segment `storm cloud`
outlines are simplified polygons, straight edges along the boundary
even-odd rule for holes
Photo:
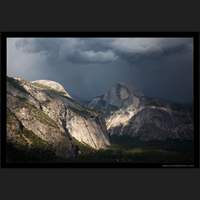
[[[193,72],[193,38],[7,38],[7,61],[8,75],[13,76],[20,76],[28,80],[47,79],[54,80],[64,85],[71,95],[77,98],[88,100],[95,96],[100,95],[117,82],[124,82],[137,88],[145,95],[155,97],[181,102],[192,102]]]

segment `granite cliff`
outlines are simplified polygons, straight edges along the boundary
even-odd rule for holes
[[[32,82],[24,80],[20,78],[15,78],[7,77],[7,141],[12,144],[24,147],[31,148],[37,146],[41,146],[50,149],[58,156],[65,158],[75,157],[79,151],[78,143],[79,143],[95,150],[107,148],[110,144],[104,120],[99,114],[99,113],[83,106],[71,98],[71,97],[61,84],[52,81],[44,80],[34,81]]]

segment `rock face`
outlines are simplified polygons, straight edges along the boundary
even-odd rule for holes
[[[111,136],[115,135],[120,136],[129,136],[144,141],[173,139],[188,140],[192,139],[193,135],[193,125],[192,110],[189,108],[181,105],[175,104],[170,103],[166,101],[162,101],[158,99],[148,98],[133,90],[123,84],[116,84],[116,86],[112,87],[106,94],[99,97],[95,98],[89,103],[89,107],[98,109],[103,111],[103,115],[105,118],[106,124],[108,131]]]
[[[99,109],[97,108],[102,109],[107,111],[112,110],[116,110],[120,108],[129,106],[130,105],[137,107],[139,103],[138,92],[139,91],[134,91],[134,94],[131,88],[122,83],[118,83],[115,85],[103,95],[95,98],[89,103],[89,107]]]
[[[61,85],[55,82],[42,80],[31,82],[17,78],[13,78],[7,77],[7,111],[8,115],[7,124],[7,138],[9,142],[32,145],[36,141],[51,146],[57,155],[64,157],[72,157],[76,155],[74,139],[94,149],[106,148],[110,144],[107,135],[105,123],[98,113],[83,106],[74,101]]]
[[[67,92],[62,85],[54,81],[48,80],[36,80],[38,81],[33,81],[31,82],[35,85],[37,85],[41,87],[46,87],[50,89],[55,90],[59,92],[63,93],[63,95],[68,97],[71,98],[71,97]]]

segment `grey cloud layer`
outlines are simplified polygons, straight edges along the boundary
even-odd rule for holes
[[[55,39],[47,38],[28,39],[21,39],[16,42],[16,47],[21,50],[28,53],[39,53],[51,58],[59,60],[67,60],[72,62],[97,63],[107,63],[115,61],[120,58],[125,59],[138,57],[143,56],[148,56],[153,54],[157,54],[166,53],[175,48],[179,48],[191,51],[192,49],[192,39],[184,38],[137,38],[92,38],[88,39],[74,38],[59,38]]]
[[[167,99],[174,101],[187,102],[192,101],[193,74],[193,40],[190,38],[9,38],[7,42],[7,61],[8,75],[15,76],[21,76],[28,80],[47,79],[57,81],[64,85],[65,87],[72,96],[88,100],[103,93],[114,84],[119,81],[135,86],[147,96],[157,97]]]
[[[40,53],[48,57],[49,58],[55,58],[58,60],[62,60],[60,61],[67,60],[73,62],[77,62],[82,63],[80,62],[89,63],[104,63],[111,62],[116,60],[118,56],[110,49],[106,50],[95,50],[89,46],[93,46],[95,44],[87,44],[87,40],[77,38],[49,39],[45,39],[47,38],[43,39],[24,39],[17,41],[16,46],[17,48],[22,50],[23,52],[32,53]]]

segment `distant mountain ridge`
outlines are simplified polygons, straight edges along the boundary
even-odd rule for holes
[[[108,109],[112,106],[116,108],[117,110],[117,108],[129,106],[130,104],[134,104],[136,106],[138,103],[138,96],[142,94],[139,94],[138,90],[133,92],[132,92],[131,88],[127,86],[123,83],[117,83],[117,84],[113,86],[103,95],[99,96],[95,98],[89,103],[89,107],[94,108],[99,106],[101,107],[108,108]]]
[[[186,107],[166,101],[162,101],[156,98],[150,98],[146,97],[140,93],[130,89],[130,87],[120,83],[118,83],[114,86],[103,95],[92,99],[88,105],[89,107],[101,110],[105,119],[108,131],[110,135],[124,136],[130,136],[144,141],[157,140],[175,139],[186,140],[191,140],[193,137],[193,125],[192,110],[190,110]]]

